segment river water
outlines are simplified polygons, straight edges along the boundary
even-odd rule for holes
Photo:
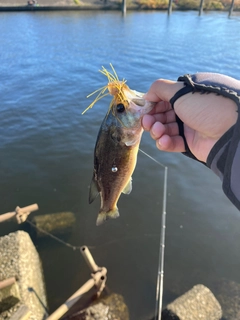
[[[109,96],[103,99],[84,115],[80,115],[91,101],[85,96],[106,84],[106,79],[98,70],[112,62],[120,78],[125,78],[132,89],[145,92],[156,78],[177,79],[179,75],[201,71],[217,72],[240,78],[240,18],[237,14],[228,20],[227,13],[208,13],[199,17],[196,12],[174,12],[169,18],[165,12],[128,12],[124,19],[119,12],[54,12],[0,13],[0,95],[1,99],[0,136],[0,205],[1,213],[13,210],[17,205],[22,206],[37,202],[41,210],[31,215],[68,211],[74,212],[77,221],[72,234],[66,241],[77,246],[88,245],[97,263],[108,268],[108,286],[112,292],[122,294],[130,310],[131,319],[148,319],[154,312],[161,218],[164,169],[143,154],[139,154],[137,167],[133,177],[133,192],[128,196],[122,195],[119,204],[120,218],[99,227],[95,226],[99,203],[97,199],[92,206],[88,205],[88,194],[93,165],[93,150],[98,130],[110,101]],[[157,150],[148,133],[144,133],[141,148],[168,168],[167,219],[165,258],[164,305],[196,284],[201,283],[206,285],[219,295],[214,284],[222,279],[240,283],[240,256],[239,252],[240,234],[240,214],[223,194],[220,181],[209,169],[179,154],[164,153]],[[74,251],[46,237],[36,245],[42,259],[50,312],[54,310],[89,278],[89,271],[78,250]],[[0,236],[16,230],[17,226],[11,222],[0,225]]]

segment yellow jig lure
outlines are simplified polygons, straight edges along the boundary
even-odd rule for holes
[[[87,96],[87,98],[88,98],[96,94],[97,94],[96,98],[94,100],[82,113],[83,114],[88,110],[93,107],[95,103],[99,101],[102,98],[108,95],[112,95],[113,97],[113,101],[117,104],[121,103],[126,107],[127,103],[128,103],[123,89],[127,89],[129,90],[128,86],[126,84],[127,81],[124,79],[120,81],[116,72],[112,64],[110,62],[111,70],[112,68],[112,73],[108,71],[105,67],[101,67],[103,69],[98,71],[100,72],[107,77],[108,81],[107,85],[95,91]],[[112,104],[113,103],[111,103],[110,108]]]

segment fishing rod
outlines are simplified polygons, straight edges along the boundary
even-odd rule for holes
[[[159,253],[158,272],[157,276],[156,293],[155,316],[155,320],[161,320],[162,310],[163,291],[164,271],[164,265],[165,245],[165,241],[166,219],[166,215],[167,193],[167,186],[168,168],[145,152],[143,150],[139,149],[140,151],[152,160],[159,165],[164,168],[164,173],[163,194],[163,203],[162,212],[161,227],[160,238]]]
[[[161,320],[162,309],[163,291],[164,268],[164,262],[165,244],[165,240],[166,220],[166,213],[167,193],[167,179],[168,169],[169,168],[165,167],[164,174],[164,181],[163,198],[162,219],[161,229],[160,240],[159,254],[158,275],[157,281],[156,296],[156,309],[158,309],[158,315],[158,320]],[[156,317],[157,319],[157,314],[155,311]],[[157,307],[157,302],[158,304],[158,308]]]

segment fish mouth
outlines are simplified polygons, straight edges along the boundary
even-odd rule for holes
[[[129,103],[129,109],[132,109],[141,113],[141,114],[145,114],[151,111],[155,105],[157,103],[146,101],[143,97],[144,95],[145,94],[134,90],[132,90],[127,87],[127,89],[123,88],[123,92],[125,96]]]
[[[131,101],[135,104],[140,107],[144,107],[145,105],[145,100],[142,98],[133,98]]]
[[[141,116],[148,113],[149,112],[153,109],[156,104],[155,102],[151,102],[144,99],[135,98],[131,100],[130,99],[128,109],[131,111],[139,113]]]

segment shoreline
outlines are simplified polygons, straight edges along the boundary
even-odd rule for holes
[[[37,0],[40,2],[35,5],[29,5],[26,0],[0,0],[0,12],[36,11],[94,11],[98,10],[103,11],[122,11],[122,3],[115,0],[109,1],[105,4],[102,2],[105,0],[81,0],[83,1],[75,0]],[[136,4],[132,4],[129,6],[127,6],[127,11],[167,11],[169,8],[153,8],[141,7]],[[171,11],[199,11],[199,8],[180,8],[174,7]],[[230,9],[222,9],[208,10],[206,9],[202,12],[209,12],[213,11],[224,12],[228,12]],[[233,12],[239,12],[239,8],[235,8]]]
[[[36,2],[33,0],[0,0],[0,11],[40,11],[63,10],[117,10],[121,9],[120,3],[114,1],[110,1],[106,4],[103,3],[104,0],[48,0],[37,0]]]
[[[105,5],[99,6],[98,5],[92,6],[84,6],[84,7],[72,5],[53,5],[35,6],[23,5],[1,6],[0,4],[0,12],[8,12],[39,11],[98,11],[96,10],[103,11],[121,11],[121,8],[114,7],[110,5],[111,6],[103,6]],[[137,11],[141,12],[146,11],[163,11],[167,12],[169,10],[167,9],[151,9],[153,8],[146,9],[148,8],[140,9],[133,8],[129,7],[131,8],[127,8],[127,11]],[[230,11],[228,10],[204,10],[203,13],[214,12],[224,12],[226,13]],[[183,11],[181,12],[190,11],[200,11],[197,9],[172,9],[172,11]],[[232,12],[235,13],[240,11],[240,10],[237,9]]]
[[[102,7],[96,6],[91,6],[81,7],[72,5],[63,5],[35,6],[30,6],[26,5],[24,6],[0,6],[0,12],[3,11],[65,11],[63,10],[70,11],[88,11],[95,10],[118,11],[121,9],[105,6],[100,6]]]

